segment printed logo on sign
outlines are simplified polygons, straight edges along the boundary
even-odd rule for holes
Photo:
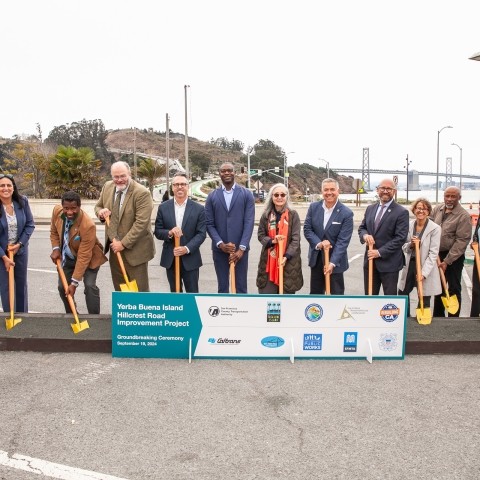
[[[380,310],[380,315],[384,321],[389,322],[394,322],[398,317],[400,313],[400,309],[395,305],[393,304],[387,304]]]
[[[305,312],[305,316],[307,320],[311,322],[315,322],[319,321],[322,317],[323,315],[323,311],[322,307],[318,304],[311,304],[306,307]]]
[[[275,336],[267,336],[269,337],[264,337],[261,341],[261,342],[264,347],[271,348],[277,348],[281,347],[285,344],[285,340],[283,338]]]
[[[220,308],[217,306],[211,306],[208,310],[209,315],[213,317],[214,317],[218,316],[220,312]]]
[[[358,332],[344,332],[344,344],[343,351],[346,352],[356,352],[357,348]]]
[[[281,303],[278,301],[270,301],[268,302],[267,303],[267,322],[280,322],[281,307]]]
[[[396,349],[398,345],[397,336],[397,334],[387,333],[380,335],[379,346],[380,349],[386,351],[392,351]]]
[[[337,319],[339,320],[343,320],[350,319],[355,320],[355,319],[351,314],[349,310],[348,310],[346,306],[345,306],[340,316],[341,317]]]
[[[221,345],[233,345],[240,344],[242,340],[238,339],[220,338],[217,339],[213,337],[208,338],[208,343],[212,344]]]
[[[304,334],[303,345],[303,350],[322,350],[322,334]]]

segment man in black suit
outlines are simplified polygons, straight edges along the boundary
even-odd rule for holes
[[[368,260],[373,259],[373,276],[372,295],[378,295],[382,285],[384,295],[397,295],[397,287],[399,272],[403,267],[405,261],[402,249],[402,245],[406,242],[409,226],[409,215],[407,210],[393,200],[397,186],[392,180],[387,178],[381,181],[376,190],[380,201],[367,207],[364,217],[358,231],[361,243],[365,243],[367,247],[364,259],[364,276],[365,294],[368,294]],[[373,249],[369,250],[368,245],[374,245]]]
[[[206,237],[205,211],[203,206],[188,198],[189,187],[187,177],[183,174],[176,174],[172,180],[173,194],[174,198],[161,203],[158,208],[154,233],[156,238],[164,241],[161,257],[160,265],[166,268],[167,278],[170,286],[171,292],[175,292],[175,278],[174,257],[180,257],[180,286],[182,290],[182,281],[186,292],[193,293],[199,293],[199,269],[202,265],[202,260],[200,252],[200,247]],[[180,240],[180,246],[174,247],[175,236]]]

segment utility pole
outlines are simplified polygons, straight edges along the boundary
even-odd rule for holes
[[[137,162],[136,145],[136,127],[134,127],[134,179],[137,180]]]
[[[188,141],[188,125],[187,104],[187,88],[191,88],[190,87],[189,85],[184,85],[184,100],[185,106],[184,104],[185,110],[185,166],[186,176],[188,180],[190,179],[189,170],[189,162]]]

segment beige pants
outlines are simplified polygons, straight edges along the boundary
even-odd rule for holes
[[[148,262],[136,266],[132,266],[127,262],[123,256],[122,256],[127,275],[130,282],[134,280],[136,281],[138,287],[138,291],[143,292],[149,292],[148,266]],[[120,284],[125,284],[125,280],[121,271],[119,263],[116,254],[110,251],[109,256],[109,261],[113,284],[114,284],[115,291],[120,291]]]

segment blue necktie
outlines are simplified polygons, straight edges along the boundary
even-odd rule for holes
[[[65,264],[66,259],[67,255],[67,250],[69,249],[68,245],[69,241],[69,231],[71,226],[73,222],[67,219],[65,222],[62,250],[62,266],[66,265]]]

